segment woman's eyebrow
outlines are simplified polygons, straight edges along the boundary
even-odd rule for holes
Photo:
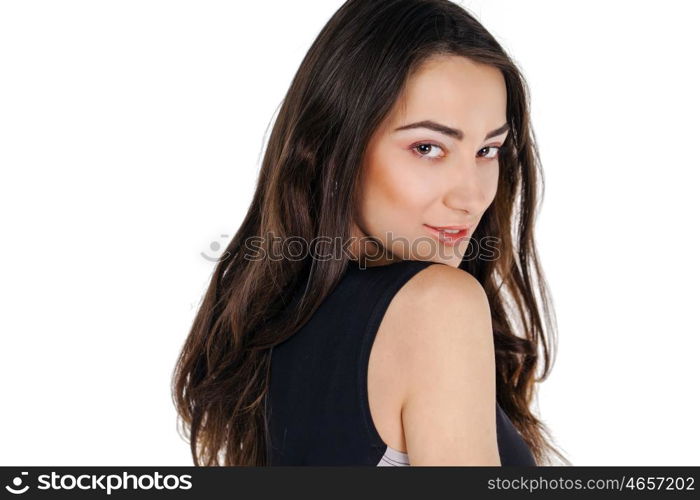
[[[457,139],[461,141],[465,134],[460,130],[443,125],[430,120],[422,121],[399,127],[394,130],[394,132],[408,129],[419,128],[426,128],[443,134]],[[509,123],[504,123],[503,125],[491,131],[485,136],[484,140],[500,135],[509,130]]]

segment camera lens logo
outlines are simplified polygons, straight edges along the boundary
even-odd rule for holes
[[[211,257],[204,252],[200,252],[200,255],[205,259],[211,262],[218,262],[226,259],[230,256],[230,252],[224,252],[221,256],[217,257]],[[214,252],[218,252],[222,246],[216,241],[212,241],[208,247]],[[227,238],[230,236],[227,234],[222,234],[221,237],[223,238]]]
[[[12,479],[12,484],[14,487],[7,485],[5,487],[8,492],[15,494],[23,494],[29,489],[29,485],[25,485],[24,487],[21,487],[22,483],[22,477],[18,476]],[[29,472],[21,472],[21,476],[27,476]]]

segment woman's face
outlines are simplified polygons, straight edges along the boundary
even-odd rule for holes
[[[355,255],[366,255],[368,266],[407,259],[435,261],[458,267],[467,250],[469,237],[496,195],[499,173],[498,149],[504,142],[508,132],[505,127],[507,96],[504,78],[498,69],[457,56],[440,56],[429,61],[408,80],[406,90],[370,140],[362,168],[359,219],[353,226],[353,236],[360,239],[370,236],[379,240],[390,253],[386,255],[373,253],[377,249],[370,245],[354,246]],[[427,227],[467,226],[466,237],[453,243],[443,241],[441,234]]]

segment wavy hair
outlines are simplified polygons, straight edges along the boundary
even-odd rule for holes
[[[267,465],[266,446],[268,435],[265,407],[272,348],[298,331],[343,276],[348,259],[290,259],[250,258],[250,241],[262,242],[263,248],[272,252],[272,238],[295,238],[307,242],[321,238],[349,238],[356,211],[360,169],[369,139],[402,93],[409,78],[432,56],[457,55],[500,69],[507,86],[507,118],[511,130],[501,151],[497,194],[472,237],[496,237],[500,243],[497,259],[464,259],[459,266],[479,280],[487,294],[491,307],[496,359],[497,399],[532,451],[538,465],[552,464],[554,457],[571,464],[552,443],[547,427],[533,414],[537,385],[551,372],[556,320],[534,242],[534,225],[538,199],[545,192],[538,152],[530,122],[529,92],[521,72],[490,33],[467,10],[449,0],[347,0],[321,30],[302,61],[281,104],[264,153],[255,192],[245,218],[216,265],[172,374],[172,394],[195,465]]]

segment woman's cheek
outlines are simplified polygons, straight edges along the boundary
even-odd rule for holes
[[[488,187],[487,190],[488,196],[490,201],[493,201],[496,195],[498,187],[499,169],[497,165],[490,174],[486,182]]]

